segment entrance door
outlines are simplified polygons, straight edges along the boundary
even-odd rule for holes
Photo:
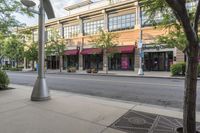
[[[172,64],[171,60],[172,62],[173,60],[173,52],[171,51],[169,52],[148,52],[144,54],[144,70],[149,71],[169,71],[170,67],[170,64]]]

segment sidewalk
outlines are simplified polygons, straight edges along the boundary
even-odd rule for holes
[[[10,86],[17,89],[10,90],[0,91],[0,120],[0,133],[125,133],[125,132],[111,128],[111,125],[122,116],[129,111],[138,111],[157,114],[165,116],[173,117],[178,118],[182,118],[182,113],[180,109],[168,108],[157,106],[131,102],[122,101],[105,98],[97,97],[90,96],[58,91],[51,91],[51,100],[42,102],[34,102],[30,101],[30,97],[32,89],[32,87],[17,85],[12,85]],[[197,121],[200,122],[200,114],[198,111],[197,116]],[[136,120],[135,120],[135,122],[141,122]]]
[[[92,73],[86,73],[86,71],[77,71],[74,73],[69,73],[65,70],[64,69],[61,73],[59,70],[47,70],[47,74],[63,74],[78,75],[88,75],[103,76],[108,76],[123,77],[141,77],[146,78],[144,77],[149,78],[169,78],[182,79],[185,77],[172,77],[170,72],[158,72],[154,71],[148,72],[144,72],[144,75],[140,76],[141,75],[138,75],[137,71],[109,71],[107,75],[105,72],[106,71],[100,71],[97,73],[96,74]]]

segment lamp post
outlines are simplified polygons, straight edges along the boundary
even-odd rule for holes
[[[36,81],[32,92],[31,99],[33,101],[42,101],[50,99],[49,91],[47,85],[46,81],[44,68],[45,56],[44,50],[45,40],[45,10],[47,14],[48,15],[49,13],[47,12],[53,12],[52,9],[52,7],[49,1],[50,0],[43,1],[45,0],[40,0],[39,11],[40,12],[31,9],[31,7],[33,7],[37,4],[31,0],[21,0],[21,3],[27,7],[28,11],[35,13],[39,15],[39,19],[38,23],[39,27],[39,39],[38,43],[39,47],[38,56],[39,57],[38,64],[38,76]],[[51,18],[55,17],[54,13],[50,15],[52,16],[48,16],[49,17],[47,18]],[[47,8],[48,7],[49,8],[45,9],[45,3]]]
[[[142,66],[143,62],[143,53],[142,48],[143,44],[142,39],[142,14],[141,7],[138,3],[138,12],[139,26],[139,39],[138,43],[139,53],[140,58],[139,59],[139,66],[138,75],[144,75],[143,68],[142,69],[143,65]]]

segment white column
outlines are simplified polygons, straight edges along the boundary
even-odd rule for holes
[[[80,31],[79,35],[81,38],[81,43],[79,47],[80,52],[79,52],[79,70],[82,71],[83,69],[83,55],[81,54],[80,53],[83,49],[84,43],[84,26],[83,19],[79,17],[76,18],[79,20],[80,27]]]
[[[108,13],[104,10],[102,10],[102,12],[104,16],[104,26],[103,30],[105,31],[109,31],[109,22]]]
[[[24,70],[28,69],[27,68],[27,64],[26,57],[24,57]]]

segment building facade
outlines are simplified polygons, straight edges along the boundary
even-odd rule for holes
[[[70,67],[75,67],[80,70],[85,70],[91,68],[96,68],[99,70],[103,70],[105,66],[104,62],[105,58],[102,49],[94,48],[90,41],[92,36],[98,36],[98,32],[100,28],[106,31],[112,32],[118,34],[118,38],[117,51],[113,56],[108,58],[108,66],[109,70],[129,70],[136,71],[139,67],[139,51],[137,47],[139,36],[139,29],[140,25],[139,20],[139,7],[136,0],[112,0],[114,1],[104,0],[93,3],[92,1],[88,0],[82,2],[71,5],[65,8],[68,12],[67,17],[51,20],[46,23],[47,36],[51,35],[51,28],[56,28],[59,30],[60,34],[66,41],[66,49],[63,56],[63,69]],[[143,14],[142,21],[143,50],[143,67],[145,71],[169,71],[171,65],[178,62],[185,62],[184,54],[176,48],[169,48],[165,45],[154,44],[155,40],[157,36],[165,34],[165,32],[163,29],[155,28],[149,23],[144,22],[149,18]],[[48,69],[59,69],[59,58],[53,55],[46,58],[47,64]],[[37,41],[38,31],[33,26],[33,35],[34,41]],[[156,19],[158,21],[163,18],[158,15]]]

